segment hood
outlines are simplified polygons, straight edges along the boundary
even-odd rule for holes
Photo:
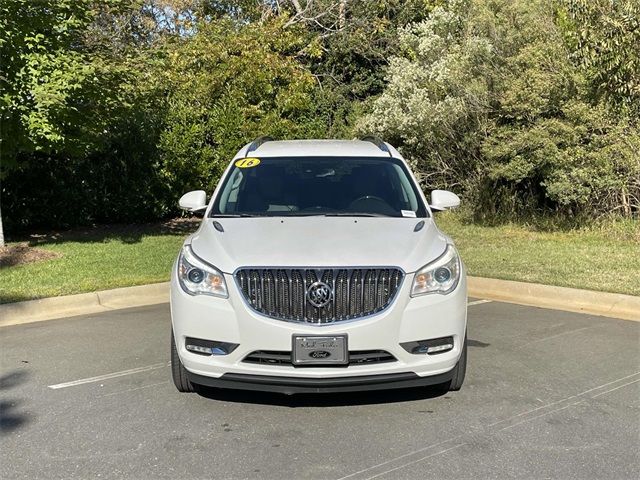
[[[424,227],[416,233],[413,229],[421,219],[412,218],[348,217],[305,217],[217,218],[225,232],[219,232],[213,225],[213,219],[206,218],[199,229],[191,238],[192,249],[196,255],[229,275],[240,267],[337,267],[392,266],[400,267],[407,273],[413,272],[441,255],[446,247],[447,237],[440,232],[430,218],[426,218]]]

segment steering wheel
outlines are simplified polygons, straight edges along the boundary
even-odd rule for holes
[[[350,205],[353,205],[361,201],[368,200],[372,200],[383,203],[386,205],[388,205],[386,201],[381,198],[377,196],[369,195],[364,195],[352,201]]]
[[[301,210],[302,212],[311,211],[309,212],[325,210],[327,207],[319,205],[315,205],[317,206],[313,206],[307,207]]]
[[[365,195],[356,199],[350,203],[349,208],[350,211],[359,211],[383,214],[394,215],[397,213],[389,204],[389,203],[380,197],[372,195]]]

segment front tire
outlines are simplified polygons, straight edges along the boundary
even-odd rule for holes
[[[178,355],[174,337],[174,333],[172,329],[171,334],[171,366],[173,382],[179,392],[185,392],[189,393],[196,392],[197,388],[188,378],[186,370],[182,364]]]
[[[453,370],[453,376],[448,385],[448,391],[459,391],[463,384],[466,372],[467,358],[467,336],[465,331],[465,336],[461,355],[459,360]]]

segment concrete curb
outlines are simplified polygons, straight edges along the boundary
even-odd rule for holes
[[[531,306],[603,316],[635,321],[640,321],[640,297],[627,295],[536,284],[486,278],[468,277],[468,292],[469,296]]]
[[[40,299],[0,305],[0,327],[4,326],[22,324],[95,313],[118,309],[165,303],[169,301],[169,282],[113,289],[88,293]]]
[[[627,320],[640,321],[640,297],[528,283],[473,277],[468,277],[469,296],[531,306],[618,318]],[[48,298],[0,305],[0,327],[5,326],[29,323],[127,308],[165,303],[169,301],[169,282],[128,287],[82,294]]]

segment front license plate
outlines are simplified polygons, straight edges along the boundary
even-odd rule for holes
[[[322,336],[306,335],[293,335],[292,358],[293,365],[343,365],[348,364],[348,360],[347,335]]]

